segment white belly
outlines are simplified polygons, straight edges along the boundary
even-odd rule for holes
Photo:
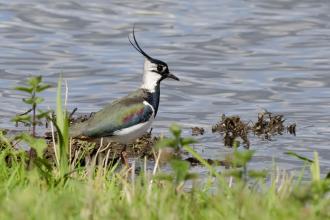
[[[153,115],[150,120],[146,122],[135,125],[128,128],[125,128],[121,130],[119,130],[113,133],[114,136],[110,138],[117,142],[124,144],[127,144],[135,140],[143,135],[151,126],[153,119]]]

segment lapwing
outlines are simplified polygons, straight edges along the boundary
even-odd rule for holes
[[[157,114],[160,97],[160,84],[162,80],[169,78],[179,81],[179,78],[170,73],[168,65],[162,61],[151,57],[141,48],[136,39],[133,26],[132,37],[133,35],[133,43],[129,35],[128,39],[131,45],[145,58],[144,63],[143,78],[141,87],[135,91],[122,98],[115,100],[96,113],[86,121],[72,125],[70,129],[70,137],[84,137],[90,139],[106,138],[111,141],[117,142],[123,144],[127,144],[142,136],[150,128],[153,121]]]

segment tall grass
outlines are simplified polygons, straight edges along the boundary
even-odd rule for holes
[[[69,164],[68,160],[69,152],[69,121],[67,111],[63,106],[62,91],[62,78],[60,78],[58,82],[57,95],[56,104],[57,102],[56,111],[56,123],[55,123],[57,130],[58,142],[56,146],[56,152],[59,152],[59,157],[57,160],[59,163],[59,167],[60,175],[63,176],[69,171]],[[66,98],[65,101],[66,103]]]

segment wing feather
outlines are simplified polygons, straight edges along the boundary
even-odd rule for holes
[[[73,126],[71,134],[75,137],[78,136],[84,136],[94,138],[101,137],[105,137],[112,136],[114,132],[134,125],[148,121],[152,117],[154,113],[153,107],[149,104],[145,104],[143,97],[137,96],[128,96],[124,98],[116,101],[105,107],[105,108],[98,112],[88,120],[82,123]]]

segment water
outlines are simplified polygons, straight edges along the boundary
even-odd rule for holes
[[[25,107],[21,102],[22,95],[11,89],[16,85],[22,83],[31,74],[41,74],[47,82],[55,85],[61,71],[69,85],[69,108],[78,107],[81,113],[96,111],[115,98],[120,97],[135,89],[140,85],[143,59],[129,44],[127,37],[135,23],[138,40],[147,53],[168,63],[171,71],[181,78],[180,82],[168,80],[162,83],[160,109],[153,127],[155,133],[167,133],[170,124],[176,122],[183,126],[185,135],[190,135],[192,126],[203,126],[206,130],[206,135],[197,137],[201,144],[194,147],[206,158],[220,159],[232,150],[223,146],[222,137],[211,133],[211,127],[222,113],[239,115],[245,120],[255,120],[257,113],[263,109],[283,114],[289,123],[297,123],[297,136],[284,135],[275,137],[272,141],[267,141],[251,136],[251,148],[257,151],[251,167],[258,168],[271,167],[274,158],[278,166],[290,170],[301,169],[302,163],[283,154],[289,149],[312,159],[313,151],[318,151],[320,155],[322,174],[328,173],[330,166],[329,136],[330,128],[330,89],[330,3],[326,0],[288,0],[184,1],[165,0],[161,1],[94,1],[88,4],[81,1],[23,1],[13,0],[0,2],[0,101],[0,122],[2,128],[14,128],[9,118],[17,113],[21,113]],[[44,106],[54,106],[55,98],[55,88],[45,93],[46,102]]]

